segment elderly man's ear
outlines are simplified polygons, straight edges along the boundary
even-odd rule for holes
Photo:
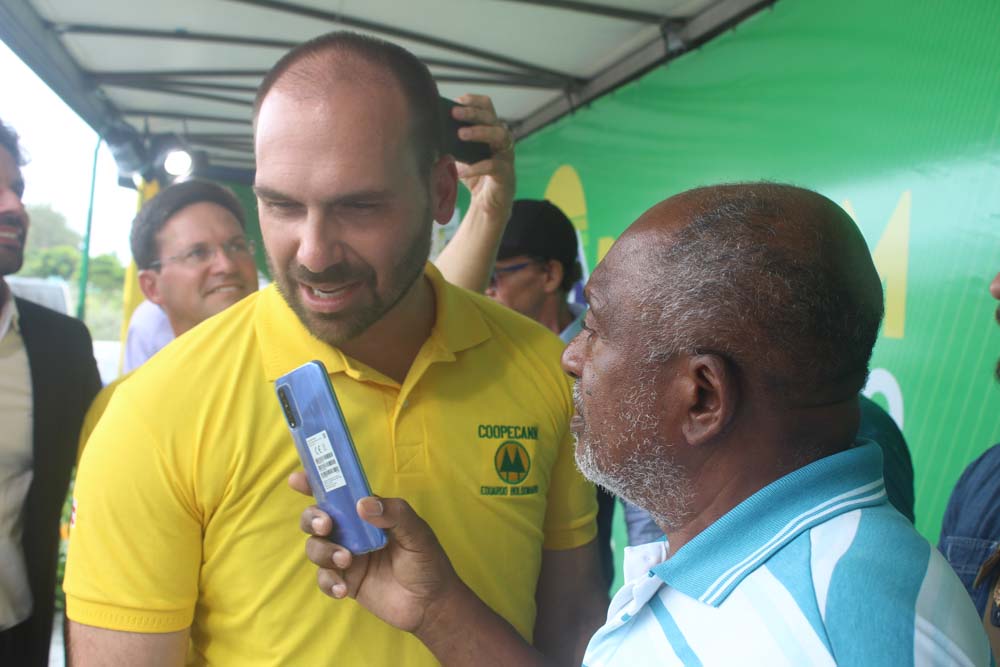
[[[680,368],[682,392],[682,399],[685,403],[686,409],[682,419],[681,430],[688,444],[692,446],[700,446],[716,438],[726,430],[734,416],[738,390],[735,376],[731,365],[722,357],[715,354],[707,353],[691,355]]]

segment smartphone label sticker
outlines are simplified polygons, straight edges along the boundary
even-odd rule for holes
[[[333,449],[332,444],[325,430],[305,438],[315,466],[320,476],[325,493],[346,486],[347,483]]]

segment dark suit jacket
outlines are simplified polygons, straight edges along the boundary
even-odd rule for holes
[[[25,503],[23,543],[34,606],[29,629],[33,655],[26,666],[47,666],[49,645],[51,637],[61,510],[76,457],[80,427],[91,401],[101,386],[89,332],[80,321],[25,300],[16,299],[21,331],[29,362],[32,386],[34,475]]]

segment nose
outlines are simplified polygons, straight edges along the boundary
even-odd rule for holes
[[[24,213],[23,204],[21,199],[14,190],[9,187],[4,186],[0,186],[0,213],[12,213],[20,215]]]
[[[991,294],[995,299],[1000,300],[1000,272],[994,278],[991,284],[989,289]]]
[[[574,379],[580,379],[581,371],[581,349],[582,345],[581,338],[579,334],[573,338],[565,349],[561,357],[561,364],[564,371]]]
[[[296,259],[300,265],[313,272],[319,273],[328,268],[343,261],[346,257],[336,222],[328,219],[320,212],[310,211],[301,229]]]
[[[210,270],[213,274],[224,275],[232,275],[238,273],[237,258],[223,245],[219,245],[214,248],[214,253],[210,262]]]

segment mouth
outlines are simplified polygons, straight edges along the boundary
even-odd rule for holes
[[[209,296],[215,294],[225,295],[240,294],[245,294],[245,287],[241,284],[223,284],[213,287],[205,292],[205,296]]]
[[[24,228],[5,225],[0,225],[0,245],[15,247],[19,249],[23,247],[25,236]]]
[[[360,292],[363,282],[359,280],[347,283],[334,285],[330,284],[312,285],[300,282],[298,286],[300,295],[304,304],[311,310],[323,313],[335,313],[347,308]]]

